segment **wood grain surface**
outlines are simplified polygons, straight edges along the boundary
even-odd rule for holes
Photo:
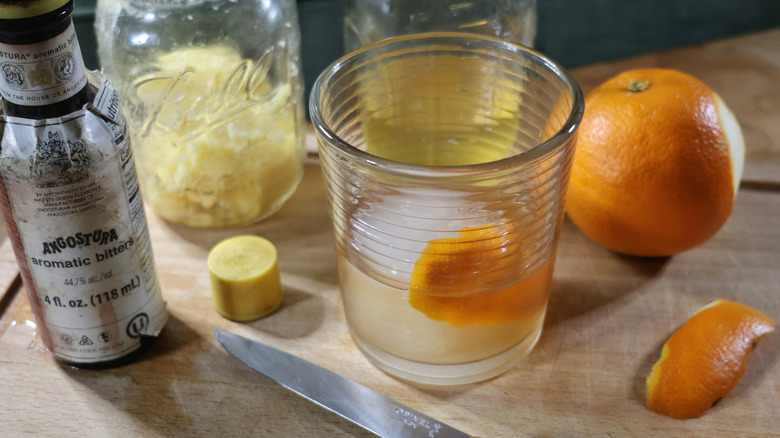
[[[697,248],[669,258],[643,259],[617,255],[593,243],[567,221],[563,229],[544,332],[538,346],[524,361],[498,378],[480,384],[435,388],[398,381],[373,367],[354,346],[347,331],[340,296],[325,197],[317,158],[309,157],[302,185],[281,211],[261,223],[241,229],[203,231],[171,225],[148,212],[157,265],[171,317],[158,342],[138,362],[120,368],[98,371],[77,370],[57,363],[41,344],[7,239],[0,246],[0,390],[0,436],[127,437],[303,437],[365,437],[369,433],[287,391],[238,362],[223,350],[212,333],[216,327],[256,339],[310,360],[469,433],[484,437],[652,437],[657,436],[730,437],[779,436],[780,427],[780,336],[776,331],[757,345],[737,388],[699,419],[678,421],[654,413],[644,407],[644,381],[665,340],[696,310],[719,296],[753,306],[780,320],[780,188],[778,178],[780,150],[780,28],[745,37],[574,70],[585,91],[627,67],[669,66],[695,74],[714,87],[731,107],[744,127],[748,150],[748,164],[733,215],[714,239]],[[281,308],[269,317],[249,323],[234,323],[223,318],[213,309],[205,254],[218,240],[241,232],[267,237],[278,247],[285,297]]]

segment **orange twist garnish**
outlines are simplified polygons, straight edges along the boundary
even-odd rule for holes
[[[523,281],[507,286],[523,267],[524,251],[511,235],[496,227],[485,228],[468,227],[461,230],[458,237],[431,240],[416,263],[412,275],[409,301],[412,306],[434,320],[445,321],[454,326],[503,324],[534,315],[543,310],[546,304],[552,275],[553,257],[546,261],[538,270]]]

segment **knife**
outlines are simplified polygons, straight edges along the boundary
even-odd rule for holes
[[[288,389],[381,437],[394,438],[464,438],[470,435],[406,406],[353,381],[306,360],[272,347],[219,329],[215,329],[216,337],[227,351],[249,367],[275,381]]]

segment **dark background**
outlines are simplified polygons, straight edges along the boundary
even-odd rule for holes
[[[537,0],[538,27],[535,48],[568,68],[708,41],[780,26],[780,0]],[[330,63],[343,54],[342,33],[343,0],[297,0],[302,36],[302,60],[307,92],[318,74]],[[96,0],[76,0],[76,10],[73,15],[87,66],[92,69],[98,68],[93,22]]]

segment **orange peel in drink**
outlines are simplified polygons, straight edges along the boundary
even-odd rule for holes
[[[654,365],[646,381],[646,399],[648,408],[663,415],[678,419],[687,419],[700,417],[717,401],[732,391],[745,371],[748,358],[754,344],[774,329],[775,321],[763,313],[746,305],[723,299],[717,299],[692,315],[670,338],[663,347],[660,358]]]
[[[555,257],[550,257],[530,276],[507,287],[517,275],[517,270],[523,269],[524,252],[512,234],[499,227],[468,227],[461,229],[458,237],[430,240],[415,265],[411,278],[409,302],[413,307],[432,319],[447,322],[453,326],[482,325],[498,325],[537,315],[544,310],[547,301]]]

